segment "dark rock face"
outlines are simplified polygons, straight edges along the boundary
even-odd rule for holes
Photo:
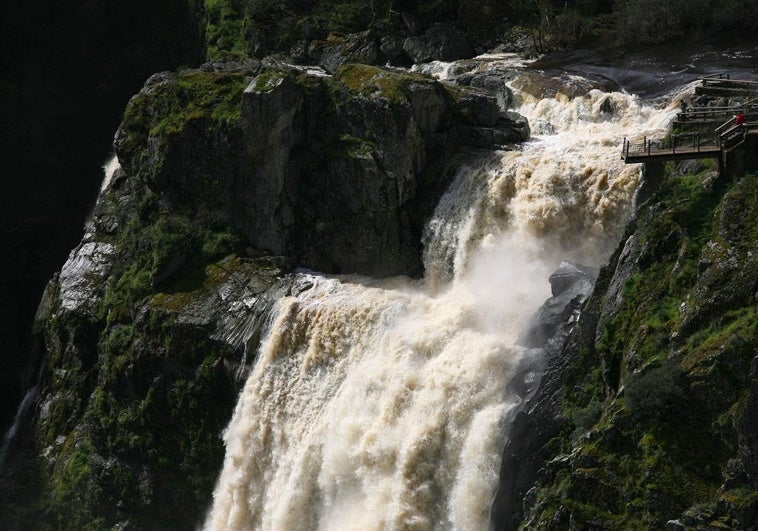
[[[370,65],[380,64],[381,56],[379,43],[374,31],[368,31],[344,36],[332,35],[325,41],[321,42],[317,41],[310,44],[308,58],[332,74],[342,65],[348,63],[356,63]]]
[[[520,338],[519,343],[530,348],[518,369],[510,386],[512,391],[522,398],[522,402],[511,415],[500,473],[500,483],[492,507],[491,518],[493,529],[517,529],[521,519],[522,501],[535,482],[537,471],[548,453],[544,447],[557,433],[560,426],[560,405],[554,394],[560,390],[559,380],[561,371],[568,362],[561,352],[580,318],[583,302],[592,290],[597,273],[589,267],[563,262],[549,278],[553,296],[538,310]]]
[[[561,328],[571,322],[571,318],[574,312],[580,309],[582,303],[591,290],[597,274],[593,269],[584,266],[563,262],[549,278],[551,289],[552,297],[546,301],[533,317],[519,341],[523,345],[531,348],[544,347],[546,343],[556,336]]]
[[[451,61],[473,57],[476,53],[464,33],[456,25],[439,23],[432,26],[424,35],[408,37],[403,44],[403,49],[414,63],[424,63],[434,60]]]
[[[756,191],[755,175],[718,182],[707,165],[695,163],[675,175],[662,175],[646,193],[633,223],[607,267],[601,269],[592,295],[583,306],[581,318],[565,345],[549,363],[538,390],[515,417],[509,436],[518,444],[506,446],[501,491],[493,509],[493,527],[500,529],[591,527],[595,529],[642,528],[752,528],[756,519],[755,432],[755,307],[756,275],[751,275],[757,251],[754,225],[758,211],[748,197]],[[562,275],[555,276],[555,288],[561,288]]]
[[[454,98],[443,86],[427,78],[358,65],[341,69],[335,78],[302,70],[263,70],[242,94],[238,126],[212,129],[205,120],[191,120],[177,134],[144,138],[144,126],[127,120],[116,137],[116,149],[127,173],[139,175],[177,209],[187,208],[241,230],[255,247],[294,257],[299,264],[327,272],[356,272],[379,276],[420,273],[419,228],[426,213],[417,209],[415,200],[426,187],[440,185],[425,180],[425,173],[445,158],[450,146],[467,145],[488,148],[528,138],[528,124],[520,115],[500,113],[494,98],[467,90]],[[134,114],[160,100],[161,95],[184,81],[170,77],[149,83],[133,102]],[[161,120],[158,103],[139,119],[155,124]]]
[[[332,33],[324,40],[316,40],[301,39],[294,44],[288,52],[296,64],[317,64],[330,73],[335,73],[341,65],[351,63],[370,65],[380,65],[388,63],[395,65],[407,65],[424,63],[435,60],[451,61],[473,57],[475,52],[466,35],[457,25],[449,23],[437,23],[425,32],[420,34],[408,29],[404,31],[400,29],[379,32],[372,30],[351,34]]]

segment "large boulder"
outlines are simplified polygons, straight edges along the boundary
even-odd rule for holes
[[[334,74],[340,66],[347,63],[357,63],[369,65],[378,64],[383,57],[377,36],[373,31],[369,30],[364,32],[346,35],[338,34],[332,34],[324,41],[314,41],[309,44],[308,59]]]
[[[408,37],[403,44],[403,49],[413,62],[417,64],[434,60],[445,61],[451,61],[473,57],[475,52],[464,32],[454,24],[438,23],[427,30],[425,34]]]
[[[227,223],[244,233],[252,246],[293,257],[302,265],[330,272],[355,272],[374,275],[420,274],[420,229],[426,212],[414,207],[427,185],[423,177],[431,167],[449,159],[450,148],[464,144],[488,149],[528,138],[528,123],[516,113],[501,113],[494,97],[480,92],[446,87],[428,77],[362,65],[344,65],[333,78],[322,71],[271,64],[266,68],[231,72],[187,72],[155,79],[131,102],[115,145],[126,172],[142,179],[176,209],[188,209],[214,222]],[[180,99],[200,88],[212,93],[196,96],[215,102],[215,107],[204,107]],[[175,115],[161,115],[169,107]]]

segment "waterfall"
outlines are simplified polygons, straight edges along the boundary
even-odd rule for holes
[[[536,137],[516,151],[497,152],[478,166],[461,169],[430,220],[424,240],[427,277],[419,283],[400,278],[379,281],[355,276],[332,277],[310,273],[300,273],[294,295],[280,300],[255,364],[225,434],[226,456],[205,526],[209,530],[258,529],[485,529],[498,478],[507,412],[520,400],[505,389],[525,350],[516,343],[519,332],[550,292],[546,278],[562,258],[599,266],[619,240],[638,181],[639,166],[624,166],[618,152],[622,137],[662,129],[675,111],[647,106],[631,95],[593,90],[586,97],[538,99],[520,95],[518,111],[528,117]]]
[[[36,385],[28,389],[19,406],[12,425],[5,434],[0,449],[0,472],[5,464],[8,454],[22,424],[29,412],[30,407],[32,406],[35,398],[38,386]]]

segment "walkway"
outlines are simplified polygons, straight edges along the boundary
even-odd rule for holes
[[[731,119],[715,131],[713,137],[704,137],[697,133],[690,134],[672,135],[664,139],[649,139],[645,137],[642,141],[633,142],[625,138],[623,144],[621,157],[627,163],[635,163],[653,161],[680,160],[706,158],[721,158],[723,154],[737,148],[744,143],[747,135],[758,134],[758,122],[750,122],[740,125],[735,125]]]
[[[728,74],[716,74],[701,79],[701,85],[696,88],[696,94],[709,93],[713,95],[724,93],[741,102],[739,105],[721,106],[696,106],[685,112],[680,112],[677,117],[678,124],[695,123],[705,124],[723,122],[720,126],[714,128],[713,133],[689,133],[669,135],[662,139],[650,139],[646,137],[634,141],[624,138],[621,156],[626,163],[636,163],[652,161],[679,160],[707,158],[722,158],[724,154],[742,145],[748,135],[758,133],[758,81],[731,80]],[[741,113],[748,122],[740,125],[734,124],[734,115]],[[699,124],[698,128],[707,127]]]

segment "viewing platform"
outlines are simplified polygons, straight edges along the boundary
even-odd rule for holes
[[[729,74],[716,74],[701,79],[701,85],[695,88],[696,102],[706,99],[711,105],[696,104],[688,109],[683,105],[684,110],[678,114],[675,123],[678,130],[694,129],[696,131],[668,135],[664,138],[655,139],[646,137],[634,140],[624,138],[621,157],[627,163],[639,163],[659,161],[713,158],[723,159],[724,155],[742,145],[749,135],[758,134],[758,81],[734,80],[729,78]],[[735,119],[737,114],[741,114],[744,122],[737,125]],[[728,105],[712,105],[713,102],[724,102]]]
[[[758,134],[758,122],[749,122],[737,125],[733,124],[733,120],[729,120],[714,132],[713,136],[703,136],[698,133],[689,134],[671,135],[663,139],[649,139],[645,137],[640,141],[631,141],[624,138],[621,157],[627,163],[634,163],[658,161],[710,158],[721,158],[724,153],[734,150],[744,143],[748,135]]]
[[[703,138],[697,134],[689,135],[676,135],[663,139],[650,139],[646,137],[639,141],[631,141],[625,138],[623,143],[622,158],[626,163],[637,163],[658,160],[680,160],[704,158],[717,158],[721,156],[721,148],[713,138]]]

